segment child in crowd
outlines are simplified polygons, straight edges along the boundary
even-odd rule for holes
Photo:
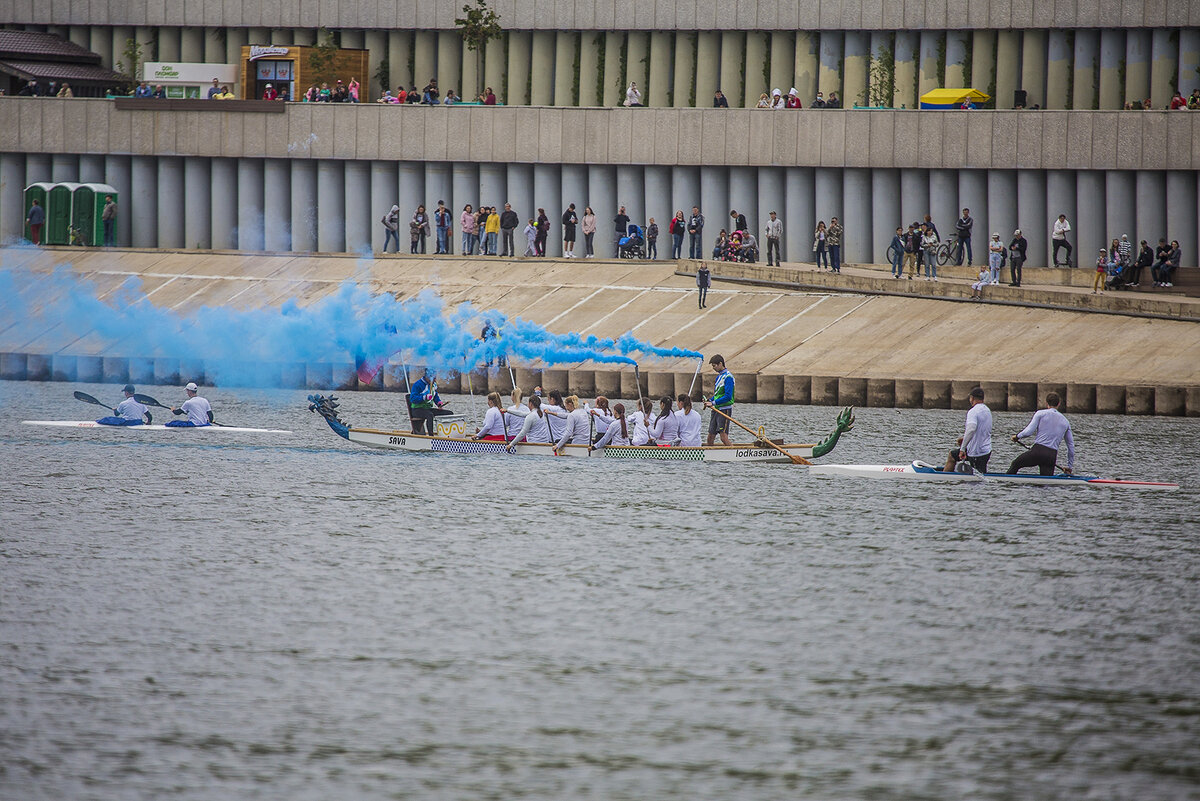
[[[1100,248],[1099,255],[1096,264],[1096,272],[1094,277],[1092,294],[1096,294],[1099,291],[1103,291],[1105,287],[1105,283],[1108,269],[1108,260],[1106,248]]]
[[[991,284],[991,271],[986,263],[981,268],[976,282],[971,284],[973,292],[971,296],[972,300],[983,300],[982,293],[984,287]]]
[[[537,251],[536,242],[538,234],[538,230],[534,218],[529,218],[528,223],[524,230],[527,240],[527,248],[523,255],[527,257],[538,255]]]
[[[657,260],[657,247],[656,243],[660,230],[653,217],[651,217],[646,230],[647,252],[649,259],[653,260]]]

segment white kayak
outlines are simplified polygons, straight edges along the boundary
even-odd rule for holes
[[[282,430],[231,426],[223,425],[197,426],[193,427],[187,426],[178,427],[159,424],[144,424],[133,426],[118,426],[101,424],[95,421],[48,421],[26,420],[21,423],[28,425],[85,429],[104,429],[134,431],[206,431],[232,433],[292,434],[291,430]]]
[[[815,475],[834,475],[876,479],[892,479],[960,483],[984,483],[1071,487],[1088,487],[1169,490],[1179,489],[1177,483],[1111,479],[1097,476],[1060,474],[1052,476],[1044,476],[1034,473],[1009,474],[1005,473],[944,472],[938,467],[919,461],[905,465],[815,465],[809,468],[809,473]]]

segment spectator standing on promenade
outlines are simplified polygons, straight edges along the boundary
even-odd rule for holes
[[[1092,294],[1097,294],[1098,291],[1103,292],[1105,287],[1105,281],[1107,273],[1109,261],[1106,249],[1101,248],[1097,259],[1093,284]]]
[[[510,203],[504,203],[504,211],[499,217],[498,223],[502,237],[501,256],[515,257],[514,231],[519,224],[519,219],[517,214],[512,208]],[[489,226],[489,234],[492,232]]]
[[[958,241],[956,259],[956,265],[962,266],[964,259],[964,250],[967,264],[969,267],[973,260],[971,236],[974,220],[970,216],[969,208],[963,208],[961,217],[957,220],[955,225]]]
[[[104,247],[111,247],[115,246],[115,228],[118,211],[118,205],[111,195],[106,195],[101,217],[103,226]]]
[[[682,210],[678,210],[669,225],[669,232],[672,237],[672,259],[679,260],[681,256],[683,237],[686,230],[686,224]]]
[[[810,107],[813,109],[822,109],[826,107],[826,103],[822,92],[818,91],[814,100]]]
[[[597,226],[597,221],[594,212],[590,206],[586,206],[581,225],[582,232],[585,240],[585,258],[594,258],[594,238]]]
[[[383,254],[387,252],[389,243],[395,240],[395,250],[392,252],[398,252],[399,246],[398,232],[399,220],[399,209],[398,205],[393,205],[390,210],[382,217],[381,221],[385,229],[385,242],[382,250]]]
[[[496,212],[496,207],[488,207],[488,212],[485,223],[485,229],[489,255],[495,256],[497,252],[497,240],[504,226],[505,216]],[[518,224],[519,220],[510,205],[505,203],[505,213],[511,217],[511,225],[505,233],[506,242],[508,249],[507,256],[515,258],[515,248],[513,240],[513,232]]]
[[[940,243],[940,233],[933,222],[929,213],[925,213],[923,220],[923,224],[925,228],[932,230],[935,237]]]
[[[628,107],[642,107],[641,97],[642,99],[641,91],[637,88],[636,83],[631,81],[626,92],[626,98],[624,105]]]
[[[830,94],[826,104],[826,108],[839,109],[842,107],[841,101],[838,97],[837,92],[833,90]]]
[[[564,255],[565,258],[575,258],[574,247],[576,239],[576,228],[578,221],[574,203],[570,203],[567,209],[562,216]]]
[[[918,230],[921,234],[925,265],[924,270],[924,276],[926,280],[931,280],[935,282],[938,280],[937,272],[936,251],[939,243],[936,234],[930,226],[922,225]]]
[[[349,102],[356,103],[360,103],[360,93],[361,85],[353,76],[348,86]]]
[[[493,87],[487,87],[483,100],[484,105],[494,106],[497,104],[496,97],[492,88]]]
[[[840,274],[841,260],[841,243],[843,236],[843,229],[837,217],[831,217],[831,221],[826,235],[831,265],[832,272]]]
[[[730,216],[732,223],[731,228],[735,231],[743,231],[748,230],[748,224],[745,215],[731,209]]]
[[[1023,264],[1026,260],[1028,243],[1020,229],[1016,229],[1008,246],[1009,250],[1011,286],[1017,287],[1021,286]]]
[[[989,252],[989,265],[991,282],[994,286],[1000,284],[999,277],[1004,255],[1005,248],[1000,240],[1000,236],[998,232],[993,232],[991,239],[988,246]]]
[[[221,93],[220,85],[218,79],[214,77],[212,80],[212,84],[207,91],[206,99],[213,100],[216,95]]]
[[[829,258],[827,248],[827,231],[825,222],[821,219],[817,224],[814,234],[814,238],[813,251],[815,255],[814,262],[817,268],[829,268]]]
[[[704,225],[704,218],[697,206],[693,206],[691,216],[688,221],[687,230],[689,234],[689,259],[702,259],[702,233]]]
[[[480,255],[490,255],[488,246],[486,226],[489,216],[489,211],[488,207],[481,205],[475,216],[476,222],[476,237]]]
[[[660,229],[652,216],[646,229],[647,255],[650,260],[657,260],[657,240],[660,233]]]
[[[898,226],[895,231],[893,238],[889,246],[888,251],[892,256],[891,266],[892,268],[892,277],[899,279],[903,277],[903,263],[905,252],[904,233],[904,229]]]
[[[466,204],[460,217],[460,227],[462,243],[462,255],[474,255],[476,235],[476,220],[471,204]]]
[[[723,94],[721,90],[717,89],[714,94],[713,105],[714,108],[727,108],[729,107],[727,98]]]
[[[767,258],[768,266],[777,265],[781,265],[780,244],[782,233],[782,221],[777,218],[777,212],[771,211],[769,214],[770,219],[765,225],[765,235],[767,247]],[[772,260],[772,251],[774,254],[774,263]]]
[[[443,200],[439,200],[437,208],[434,213],[434,220],[436,228],[436,254],[447,254],[451,253],[450,244],[450,233],[452,229],[452,217]]]
[[[697,272],[697,283],[699,295],[698,308],[702,309],[706,308],[706,300],[708,291],[711,285],[711,274],[707,262],[702,262]]]
[[[156,99],[166,99],[167,95],[165,90],[162,85],[155,85],[152,97]]]
[[[1059,267],[1058,254],[1060,248],[1066,250],[1066,259],[1064,267],[1072,267],[1071,257],[1073,249],[1065,235],[1071,231],[1071,226],[1065,214],[1059,214],[1052,227],[1052,259],[1054,267]]]
[[[135,90],[133,96],[136,98],[140,98],[144,99],[153,97],[153,92],[146,81],[142,81]]]
[[[30,229],[30,241],[35,245],[40,245],[41,233],[45,220],[45,211],[36,197],[32,202],[26,220]]]
[[[614,218],[615,233],[614,246],[614,257],[619,257],[619,248],[620,240],[626,235],[627,229],[630,219],[627,214],[625,205],[621,205],[617,214]]]
[[[420,204],[414,213],[411,221],[410,230],[415,232],[417,238],[414,240],[412,253],[426,254],[426,239],[430,232],[430,221],[424,205]]]
[[[546,254],[546,246],[550,225],[549,220],[545,212],[544,208],[538,208],[538,215],[536,219],[537,236],[536,237],[536,255],[543,258]]]
[[[923,235],[918,225],[914,223],[909,225],[904,237],[904,263],[907,268],[908,280],[913,280],[918,272],[917,266],[918,254],[922,251]]]

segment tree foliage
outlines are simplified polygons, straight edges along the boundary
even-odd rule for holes
[[[467,4],[462,7],[464,16],[455,19],[455,23],[459,30],[463,41],[468,50],[479,51],[490,41],[499,38],[502,34],[499,17],[488,5],[486,0],[475,0],[474,6]]]

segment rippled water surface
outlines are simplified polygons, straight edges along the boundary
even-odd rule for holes
[[[798,468],[376,453],[340,440],[304,408],[303,393],[214,390],[208,395],[224,422],[293,429],[294,437],[39,429],[18,424],[23,419],[88,419],[101,410],[71,400],[73,388],[116,400],[115,387],[0,382],[0,798],[9,799],[736,799],[1200,799],[1200,546],[1198,535],[1200,420],[1075,416],[1080,470],[1179,481],[1185,489],[1170,493],[890,483],[808,475]],[[963,412],[868,409],[826,462],[897,462],[941,458],[961,428]],[[738,415],[790,440],[813,441],[830,429],[836,409],[743,405]],[[344,418],[361,425],[394,425],[401,397],[345,393]],[[997,431],[1015,433],[1029,415],[1000,413]],[[172,388],[143,388],[166,402],[182,400]],[[1005,442],[993,459],[1003,466],[1017,451]]]

